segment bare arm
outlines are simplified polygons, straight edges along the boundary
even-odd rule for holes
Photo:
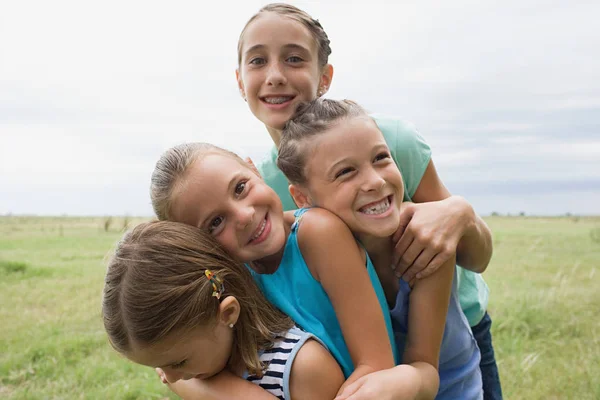
[[[401,223],[398,231],[394,236],[396,247],[393,265],[397,265],[396,272],[410,282],[414,277],[421,278],[429,275],[455,254],[457,263],[463,267],[476,272],[484,272],[491,258],[492,252],[492,243],[491,232],[487,225],[475,212],[470,204],[461,196],[452,196],[440,179],[431,160],[413,197],[414,203],[403,203]]]
[[[330,298],[355,367],[355,370],[340,390],[362,376],[374,371],[394,367],[394,360],[382,310],[371,283],[365,264],[364,254],[349,229],[337,216],[323,209],[314,209],[304,215],[298,234],[301,251],[313,275],[319,281]]]
[[[427,398],[432,392],[434,397],[439,387],[439,375],[432,376],[427,365],[431,365],[437,370],[439,361],[439,357],[451,292],[455,263],[454,258],[450,258],[436,273],[426,278],[416,281],[410,295],[408,319],[408,335],[403,362],[413,366],[417,369],[422,377],[420,394]]]
[[[361,378],[347,387],[335,400],[391,400],[395,399],[414,400],[431,400],[435,398],[439,387],[439,375],[437,370],[441,345],[452,284],[454,268],[454,258],[446,263],[434,274],[415,283],[410,295],[408,322],[408,338],[404,354],[404,363],[393,368],[372,373]]]
[[[339,387],[344,383],[344,376],[339,366],[331,354],[320,344],[313,340],[309,340],[302,347],[294,360],[290,376],[290,394],[293,400],[330,400],[335,397]]]
[[[235,375],[228,371],[224,370],[215,376],[205,380],[196,379],[184,380],[180,380],[174,383],[168,385],[171,390],[180,397],[185,400],[275,400],[277,398],[260,387]]]

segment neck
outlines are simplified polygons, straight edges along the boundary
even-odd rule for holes
[[[372,262],[381,284],[385,294],[388,305],[391,308],[395,307],[396,298],[399,290],[399,281],[391,267],[392,256],[394,248],[394,244],[391,236],[387,237],[377,237],[366,235],[358,238],[365,248]]]
[[[265,125],[276,147],[278,148],[281,140],[282,134],[282,130],[279,130]]]
[[[383,237],[379,237],[371,235],[363,235],[359,234],[355,235],[362,244],[372,259],[376,258],[380,258],[384,257],[391,256],[393,249],[393,244],[391,236]]]

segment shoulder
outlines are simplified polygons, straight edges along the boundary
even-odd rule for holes
[[[320,282],[323,273],[335,273],[337,267],[347,266],[348,260],[356,259],[364,261],[362,249],[347,225],[336,215],[327,210],[319,208],[312,208],[303,214],[297,228],[298,245],[304,259],[311,273],[316,280]]]
[[[370,115],[379,128],[386,137],[408,137],[406,138],[415,137],[421,137],[415,125],[408,121],[398,117],[375,113]]]
[[[350,231],[346,224],[336,215],[325,209],[316,207],[308,210],[302,215],[298,228],[298,233],[299,237],[305,238],[310,240],[313,235],[322,236],[327,236],[333,233],[350,233]]]
[[[292,366],[289,386],[292,399],[333,399],[344,381],[344,376],[339,366],[335,360],[325,347],[315,340],[309,339],[304,344],[298,352]]]

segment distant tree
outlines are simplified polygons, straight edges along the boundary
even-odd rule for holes
[[[108,232],[113,221],[113,220],[112,216],[106,216],[104,220],[104,231],[107,232]]]
[[[519,213],[519,217],[520,216],[522,217],[526,215],[524,211],[522,211]]]
[[[497,216],[501,215],[497,212],[495,211],[491,213],[491,216]]]
[[[123,225],[122,230],[125,231],[129,228],[130,220],[130,219],[129,215],[125,215],[123,221]]]

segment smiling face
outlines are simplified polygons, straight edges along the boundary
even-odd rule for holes
[[[172,207],[173,220],[208,230],[232,257],[241,262],[255,261],[276,254],[284,247],[286,236],[281,202],[274,191],[264,183],[258,174],[242,161],[220,153],[210,153],[197,159],[190,167],[182,181],[179,189],[174,195]]]
[[[305,26],[290,18],[271,12],[264,12],[248,25],[243,35],[239,68],[236,72],[239,88],[253,114],[270,129],[281,130],[293,114],[298,104],[314,99],[319,91],[325,92],[330,84],[332,72],[331,65],[321,66],[318,59],[318,44]]]
[[[327,209],[338,215],[356,235],[368,235],[378,237],[391,236],[399,226],[400,208],[404,191],[402,177],[391,155],[384,138],[373,120],[365,116],[342,119],[325,132],[313,137],[307,146],[305,174],[307,181],[305,187],[300,189],[308,198],[310,203]]]
[[[149,347],[141,346],[134,346],[134,349],[126,354],[127,358],[136,363],[154,368],[159,367],[163,370],[168,381],[172,383],[180,379],[185,380],[193,378],[206,379],[217,374],[225,368],[231,355],[233,339],[233,330],[224,324],[218,322],[217,326],[196,328],[189,333],[182,336],[174,333],[157,343]]]

